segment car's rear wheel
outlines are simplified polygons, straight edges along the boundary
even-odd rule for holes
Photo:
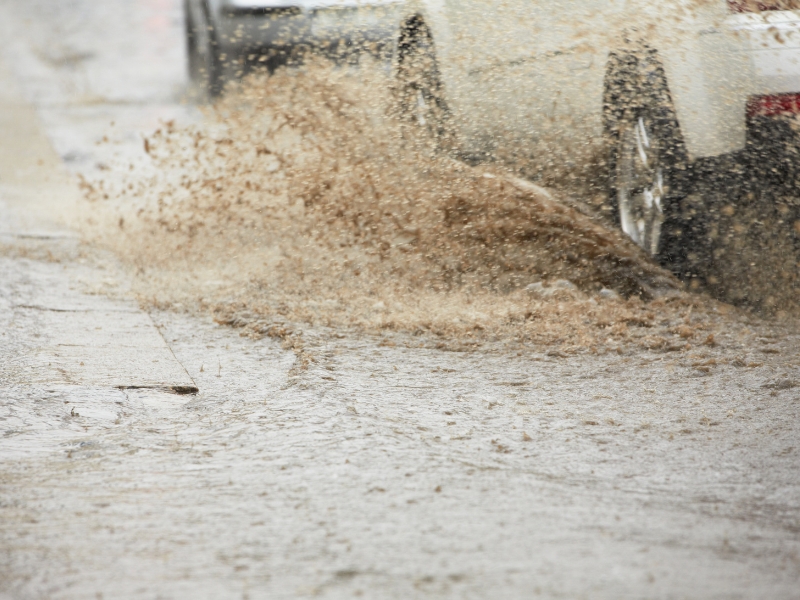
[[[207,8],[204,2],[199,3],[196,11],[192,10],[191,0],[184,0],[186,45],[187,49],[188,67],[190,81],[197,86],[210,98],[216,98],[222,93],[224,85],[224,71],[216,36],[216,32],[210,23],[207,12]]]
[[[687,153],[663,69],[653,51],[643,48],[639,52],[612,56],[606,79],[605,108],[605,130],[608,153],[608,203],[617,224],[636,243],[661,264],[683,278],[691,278],[707,267],[706,215],[701,197],[689,183]]]
[[[452,149],[454,139],[451,115],[445,99],[432,34],[423,20],[419,17],[413,17],[406,22],[401,29],[397,47],[395,62],[395,95],[399,116],[414,132],[433,142],[438,149]]]

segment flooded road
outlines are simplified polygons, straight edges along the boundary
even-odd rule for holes
[[[160,173],[143,140],[174,119],[174,128],[203,126],[203,114],[187,100],[180,3],[175,0],[27,2],[0,2],[3,62],[40,120],[28,128],[49,139],[62,164],[25,140],[2,139],[0,195],[0,598],[642,598],[796,598],[800,580],[800,369],[797,325],[788,320],[765,321],[708,299],[670,293],[649,303],[622,299],[589,276],[580,290],[535,287],[493,296],[424,295],[412,306],[405,295],[380,296],[372,279],[348,296],[316,297],[331,281],[309,269],[302,286],[288,278],[269,280],[245,252],[256,236],[232,242],[225,232],[245,230],[246,202],[233,220],[206,221],[214,233],[180,255],[193,237],[178,227],[128,239],[147,247],[112,245],[92,228],[111,221],[113,238],[129,234],[132,217],[117,226],[118,212],[150,192],[80,202],[70,214],[79,232],[45,228],[52,211],[79,190],[61,169],[118,190],[126,170],[145,180]],[[127,379],[142,370],[123,354],[136,347],[118,315],[80,328],[68,312],[88,307],[114,314],[129,309],[160,353],[151,360],[175,361],[155,381]],[[83,332],[85,346],[117,348],[104,354],[113,367],[103,371],[59,339],[53,323],[67,323]],[[465,177],[470,189],[508,190],[488,171]],[[187,385],[186,376],[200,391],[194,395],[170,394],[164,387]],[[194,190],[199,203],[176,221],[199,215],[207,197]],[[264,272],[280,270],[267,250],[258,263]],[[458,238],[466,258],[489,260]],[[278,299],[269,295],[276,284],[296,285]],[[431,286],[441,272],[432,267],[419,278]],[[373,264],[355,254],[366,277]],[[586,220],[585,235],[602,235]],[[445,297],[454,305],[430,312]],[[55,355],[74,362],[53,367]],[[4,109],[13,104],[5,84]],[[669,281],[654,270],[649,281]],[[248,256],[247,270],[233,259]],[[153,258],[138,265],[130,256]]]

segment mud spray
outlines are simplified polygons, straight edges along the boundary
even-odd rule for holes
[[[713,343],[717,331],[730,326],[733,310],[702,295],[686,293],[679,282],[649,261],[633,243],[602,221],[495,166],[471,167],[436,152],[427,141],[394,117],[390,82],[380,69],[347,70],[313,62],[302,69],[281,70],[270,77],[254,75],[210,110],[202,125],[180,129],[169,123],[143,142],[157,173],[150,178],[130,174],[84,185],[88,198],[98,204],[115,197],[122,209],[93,233],[134,268],[138,293],[146,304],[212,312],[219,322],[240,326],[249,334],[288,337],[301,324],[384,334],[401,333],[420,343],[463,349],[490,341],[551,347],[554,352],[604,351],[629,345],[675,350]]]

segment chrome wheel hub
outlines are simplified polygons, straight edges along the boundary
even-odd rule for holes
[[[664,200],[666,192],[664,177],[664,170],[660,161],[661,148],[652,133],[652,129],[646,118],[641,117],[621,130],[617,170],[617,196],[621,228],[634,242],[653,256],[658,252],[662,225],[664,220]]]

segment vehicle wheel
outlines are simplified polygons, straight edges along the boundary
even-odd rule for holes
[[[652,52],[644,49],[641,53],[612,58],[607,75],[605,101],[605,131],[608,150],[608,202],[616,222],[626,234],[656,260],[679,276],[688,278],[696,275],[706,254],[705,213],[701,196],[691,193],[687,175],[687,154],[663,70]]]
[[[453,149],[454,133],[449,109],[445,100],[432,36],[430,30],[421,18],[415,17],[406,22],[401,30],[397,48],[395,64],[395,94],[399,116],[406,123],[432,141],[438,149]]]
[[[215,98],[222,94],[224,83],[224,71],[215,32],[209,21],[204,2],[199,7],[197,13],[191,10],[191,0],[184,0],[185,28],[187,48],[189,78],[192,83],[198,86],[211,98]]]
[[[637,244],[654,257],[658,254],[664,217],[664,207],[666,200],[665,166],[662,151],[663,142],[658,139],[654,130],[652,118],[645,113],[621,124],[618,143],[614,150],[616,167],[614,177],[617,209],[616,214],[620,227]]]

